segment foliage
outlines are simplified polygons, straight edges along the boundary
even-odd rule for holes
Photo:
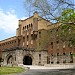
[[[57,22],[59,21],[63,10],[63,9],[67,10],[66,9],[70,8],[74,9],[74,5],[75,7],[73,0],[25,0],[24,4],[25,2],[25,7],[28,6],[30,7],[27,7],[27,10],[29,8],[31,11],[30,12],[38,11],[41,15],[43,17],[51,21],[51,20],[54,20]],[[55,21],[52,21],[53,22]]]
[[[19,73],[24,71],[24,69],[20,67],[0,67],[0,75],[2,75],[6,74],[4,75],[8,74]]]
[[[72,55],[75,57],[75,54]]]
[[[60,27],[61,29],[61,35],[60,33],[62,41],[69,41],[69,44],[74,45],[75,45],[75,13],[73,9],[68,9],[66,11],[65,9],[62,13],[62,15],[60,19],[60,20],[62,24]]]
[[[75,5],[73,1],[74,0],[25,0],[25,4],[26,3],[26,1],[28,6],[30,3],[31,7],[30,7],[33,12],[36,11],[38,11],[42,17],[43,17],[51,21],[52,22],[57,22],[58,24],[58,22],[62,24],[61,27],[60,25],[61,30],[60,34],[62,41],[69,41],[69,46],[70,44],[75,45],[75,10],[74,12],[75,8],[74,5],[75,7]],[[41,48],[43,46],[42,44]]]
[[[60,21],[66,23],[75,23],[75,14],[74,9],[66,9],[68,10],[63,10],[62,15]]]

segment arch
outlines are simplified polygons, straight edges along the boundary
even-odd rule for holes
[[[12,64],[13,62],[13,56],[11,55],[10,54],[7,58],[7,64]]]
[[[26,65],[32,65],[32,59],[31,55],[28,55],[24,56],[23,60],[23,64]]]

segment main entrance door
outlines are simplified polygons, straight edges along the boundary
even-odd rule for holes
[[[26,65],[32,65],[32,58],[29,56],[25,56],[23,59],[23,64]]]

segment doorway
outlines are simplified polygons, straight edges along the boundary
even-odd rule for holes
[[[7,59],[7,64],[12,64],[13,60],[13,58],[11,54]]]
[[[23,64],[26,65],[32,65],[32,58],[29,56],[25,56],[23,59]]]

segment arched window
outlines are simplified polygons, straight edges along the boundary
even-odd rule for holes
[[[24,31],[24,26],[23,29]]]
[[[66,53],[63,53],[63,63],[66,63]]]
[[[57,54],[57,63],[58,65],[60,60],[59,53],[57,53]]]
[[[30,23],[29,26],[30,28]]]
[[[54,62],[54,57],[52,53],[51,55],[51,64],[55,63]]]
[[[27,24],[27,28],[28,30],[28,26]]]
[[[53,50],[53,42],[51,42],[51,47]]]
[[[32,28],[32,24],[31,22],[31,26]]]
[[[25,28],[26,30],[26,25]]]
[[[73,63],[73,55],[71,51],[70,54],[70,63]]]

